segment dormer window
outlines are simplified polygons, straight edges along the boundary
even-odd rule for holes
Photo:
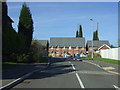
[[[69,49],[71,49],[71,46],[69,46]]]
[[[84,49],[84,47],[81,48]]]
[[[53,49],[53,46],[51,46],[51,49]]]
[[[59,46],[57,46],[57,49],[59,49]]]
[[[78,50],[78,46],[76,46],[77,51]]]

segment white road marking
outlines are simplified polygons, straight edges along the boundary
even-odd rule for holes
[[[77,72],[76,75],[76,76],[78,80],[81,87],[81,88],[85,88]]]
[[[118,90],[120,90],[120,88],[115,85],[113,85],[115,89],[116,88]]]
[[[81,88],[85,88],[77,72],[76,75],[76,76],[78,80],[81,87]],[[73,69],[75,70],[75,68],[73,64],[71,64]]]
[[[73,69],[75,70],[75,68],[73,64],[71,64]]]
[[[71,63],[70,60],[69,63]]]

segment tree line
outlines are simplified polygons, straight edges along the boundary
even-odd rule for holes
[[[76,31],[76,38],[79,38],[77,37],[82,38],[83,36],[82,25],[79,25],[79,30]],[[98,30],[97,30],[93,32],[93,40],[99,40],[98,34]]]
[[[28,53],[30,50],[30,48],[33,36],[33,22],[32,15],[29,8],[26,4],[26,3],[23,4],[20,12],[18,27],[18,32],[16,32],[16,30],[12,27],[12,23],[14,22],[8,15],[8,8],[6,2],[2,2],[2,55],[3,61],[16,61],[16,56],[20,56],[20,55]]]

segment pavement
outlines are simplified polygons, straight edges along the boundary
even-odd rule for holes
[[[49,64],[28,64],[24,65],[21,65],[14,68],[12,68],[2,71],[2,87],[0,89],[4,90],[9,89],[13,87],[24,80],[28,77],[34,73],[38,71],[43,70],[49,67],[51,65]]]

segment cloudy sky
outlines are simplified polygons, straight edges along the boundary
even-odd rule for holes
[[[109,40],[111,44],[116,46],[118,42],[117,43],[118,33],[118,3],[116,2],[27,2],[27,4],[30,8],[30,9],[34,23],[34,39],[45,40],[49,40],[51,36],[52,37],[75,37],[76,31],[78,29],[78,25],[80,25],[81,23],[83,30],[83,35],[86,39],[87,40],[91,40],[93,36],[92,37],[93,31],[95,31],[97,28],[97,21],[99,24],[99,36],[100,40]],[[20,11],[22,7],[23,2],[9,2],[7,3],[8,7],[8,12],[9,16],[13,19],[14,23],[13,26],[17,32],[17,27],[19,19]],[[89,20],[92,18],[93,20],[93,22]]]

